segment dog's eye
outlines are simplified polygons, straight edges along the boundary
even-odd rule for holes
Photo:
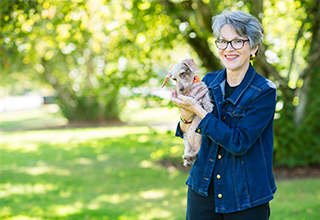
[[[180,72],[180,77],[183,78],[185,76],[186,72],[182,72],[181,74]]]

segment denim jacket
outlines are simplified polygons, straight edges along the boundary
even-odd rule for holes
[[[266,203],[273,199],[273,195],[276,191],[276,187],[272,169],[273,155],[273,123],[276,101],[276,87],[272,82],[258,74],[250,64],[247,72],[243,80],[230,97],[226,99],[224,98],[225,76],[226,69],[207,73],[203,80],[208,87],[210,97],[214,105],[214,109],[203,118],[195,131],[203,136],[200,150],[198,156],[191,169],[186,184],[194,191],[203,196],[208,196],[208,189],[211,179],[214,181],[215,200],[216,212],[221,213],[228,213],[243,210]],[[183,134],[178,123],[176,135],[182,138]]]

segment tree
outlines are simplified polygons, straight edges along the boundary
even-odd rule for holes
[[[57,101],[65,116],[70,120],[98,120],[117,119],[120,111],[132,88],[144,84],[156,75],[154,66],[162,60],[167,60],[169,53],[165,48],[172,48],[172,45],[177,44],[167,30],[174,31],[168,17],[162,15],[162,9],[159,4],[144,3],[140,1],[116,1],[111,2],[101,1],[55,1],[47,0],[31,1],[30,5],[23,0],[1,1],[1,27],[2,33],[1,42],[2,78],[7,80],[7,86],[11,86],[13,81],[29,81],[32,87],[35,80],[50,85],[56,91]]]
[[[320,10],[320,2],[311,0],[290,0],[286,1],[270,0],[217,1],[207,0],[164,0],[156,1],[138,0],[100,1],[86,0],[60,1],[48,0],[30,1],[25,0],[1,1],[1,76],[7,83],[0,81],[5,86],[13,86],[17,80],[27,82],[15,87],[29,88],[42,82],[55,89],[60,107],[68,120],[98,120],[117,119],[123,105],[132,96],[134,88],[147,88],[158,84],[166,74],[169,65],[178,62],[182,58],[193,57],[201,68],[201,73],[223,68],[217,56],[211,29],[211,17],[227,8],[247,10],[261,21],[266,31],[264,44],[260,45],[258,58],[254,60],[253,65],[260,74],[274,81],[278,87],[278,100],[275,125],[275,158],[278,165],[301,165],[320,163],[320,149],[318,136],[320,111],[317,107],[320,101],[317,95],[317,88],[319,84]]]
[[[320,117],[320,111],[318,107],[320,102],[320,98],[316,95],[319,87],[320,79],[320,61],[319,63],[320,56],[318,52],[320,48],[320,1],[301,1],[302,6],[305,8],[305,15],[300,22],[300,28],[297,33],[294,45],[292,50],[288,74],[283,83],[280,84],[280,94],[279,101],[283,107],[279,111],[280,119],[276,121],[276,135],[278,135],[277,143],[278,147],[276,152],[275,159],[279,165],[300,166],[304,166],[310,164],[320,164],[320,147],[319,143],[320,139],[318,134],[320,129],[319,121]],[[297,68],[295,81],[293,81],[293,67]],[[306,63],[303,68],[299,68],[302,58]],[[304,49],[297,53],[299,47]]]

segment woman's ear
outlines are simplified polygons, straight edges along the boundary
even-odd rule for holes
[[[258,53],[259,45],[258,45],[253,49],[251,49],[250,60],[251,60],[255,59]]]
[[[259,46],[258,44],[255,48],[251,49],[251,55],[256,55],[256,54],[258,50]]]

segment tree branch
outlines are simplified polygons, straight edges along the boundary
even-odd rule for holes
[[[309,52],[307,57],[306,60],[308,64],[307,66],[300,75],[301,78],[304,79],[306,78],[310,71],[314,66],[318,66],[319,64],[320,56],[319,50],[320,48],[320,1],[316,1],[315,3],[314,1],[312,6],[309,10],[309,14],[313,14],[314,15],[313,22],[312,39]]]
[[[307,15],[307,16],[304,20],[300,28],[296,37],[296,39],[294,47],[292,51],[291,59],[289,68],[288,73],[288,79],[290,79],[291,72],[294,61],[295,53],[298,42],[300,39],[302,35],[304,26],[309,18],[309,15]]]
[[[206,67],[208,71],[211,71],[223,68],[221,64],[220,59],[215,56],[210,49],[207,39],[199,37],[198,38],[198,34],[195,38],[192,38],[188,37],[187,41],[193,48],[195,50],[202,61],[204,66]]]
[[[202,10],[208,6],[201,1],[184,1],[185,7],[182,12],[177,5],[167,0],[161,1],[161,3],[164,7],[170,17],[174,20],[178,19],[181,21],[187,21],[191,25],[193,24],[188,20],[190,16],[187,16],[195,12],[196,16],[197,26],[191,28],[185,36],[185,38],[188,43],[194,50],[202,61],[205,68],[209,71],[215,70],[223,68],[220,62],[220,59],[215,56],[210,49],[208,42],[207,33],[211,33],[211,14],[209,10]],[[196,12],[192,7],[192,2],[197,5],[195,9],[200,11]],[[197,35],[192,39],[189,34],[193,32]]]

